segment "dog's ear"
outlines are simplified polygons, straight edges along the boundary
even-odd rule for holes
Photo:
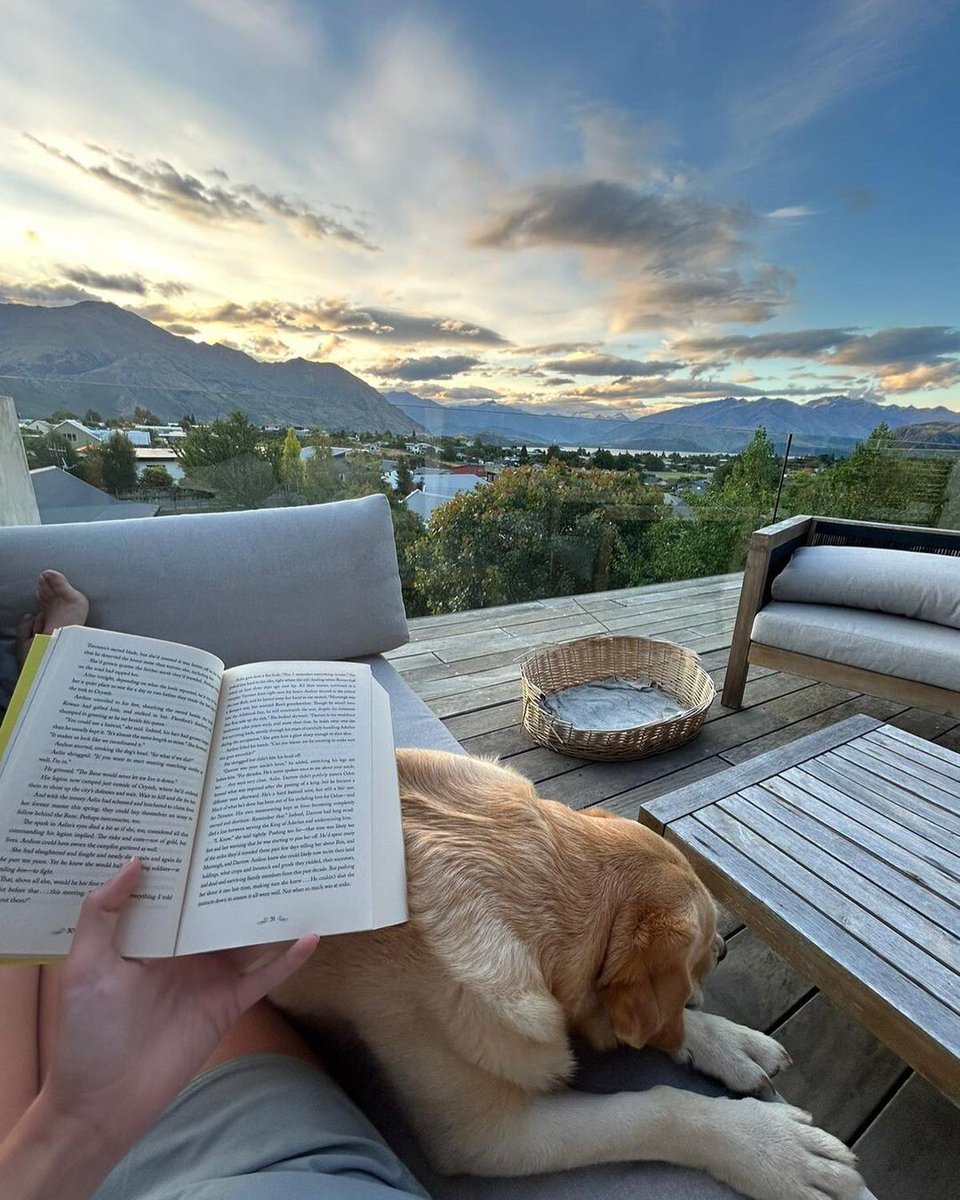
[[[633,937],[627,946],[616,945],[617,931],[612,935],[607,962],[598,982],[614,1033],[619,1041],[638,1048],[648,1045],[670,1052],[679,1050],[684,1040],[683,1011],[694,987],[691,965],[691,949],[696,932],[695,921],[681,918],[666,925],[656,924],[651,927],[635,926]]]

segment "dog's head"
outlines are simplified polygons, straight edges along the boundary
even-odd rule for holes
[[[638,1048],[647,1045],[668,1051],[678,1051],[684,1038],[683,1011],[690,1002],[699,1003],[701,983],[725,952],[723,940],[717,933],[715,902],[681,853],[661,838],[635,823],[618,820],[616,870],[609,894],[607,944],[595,987],[616,1040]]]

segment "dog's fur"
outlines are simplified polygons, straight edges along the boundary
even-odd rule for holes
[[[745,1093],[771,1092],[770,1075],[790,1061],[780,1046],[766,1036],[686,1007],[722,950],[713,901],[679,850],[639,824],[601,813],[581,813],[537,797],[532,785],[511,769],[478,759],[428,751],[398,751],[408,878],[409,922],[382,931],[325,938],[311,960],[273,999],[306,1025],[335,1016],[354,1025],[392,1081],[432,1161],[442,1172],[493,1175],[530,1174],[610,1161],[656,1159],[702,1168],[757,1200],[849,1200],[860,1188],[851,1153],[795,1107],[753,1099],[714,1099],[673,1088],[594,1096],[563,1087],[574,1069],[569,1034],[579,1033],[601,1048],[622,1044],[659,1047]]]

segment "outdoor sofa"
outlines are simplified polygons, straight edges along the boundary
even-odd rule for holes
[[[722,698],[724,706],[740,707],[749,664],[764,666],[954,716],[960,716],[960,532],[799,515],[753,533],[746,566]]]
[[[461,751],[455,740],[381,654],[408,641],[389,507],[380,495],[329,505],[80,524],[0,528],[0,621],[9,666],[14,624],[32,605],[36,575],[48,566],[61,570],[90,597],[92,625],[196,645],[220,656],[227,664],[280,659],[362,659],[390,695],[396,744]],[[320,1047],[323,1059],[437,1200],[570,1200],[593,1197],[616,1200],[730,1200],[737,1194],[699,1172],[659,1163],[605,1165],[553,1175],[511,1179],[440,1178],[428,1167],[388,1088],[360,1047],[345,1042]],[[584,1050],[577,1087],[593,1092],[639,1091],[663,1082],[713,1095],[724,1094],[719,1085],[679,1067],[658,1051],[623,1051],[601,1057]]]

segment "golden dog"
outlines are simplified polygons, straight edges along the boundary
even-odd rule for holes
[[[668,1086],[612,1095],[581,1094],[564,1086],[575,1068],[569,1034],[580,1033],[601,1049],[619,1044],[658,1047],[746,1094],[772,1090],[768,1077],[790,1062],[781,1046],[764,1035],[687,1007],[723,951],[713,901],[681,853],[640,824],[599,812],[582,813],[538,797],[530,783],[514,771],[490,762],[441,752],[398,750],[410,921],[380,931],[323,938],[313,958],[273,999],[306,1026],[333,1017],[350,1021],[384,1068],[435,1166],[447,1174],[514,1175],[553,1171],[604,1162],[655,1159],[703,1169],[756,1200],[850,1200],[861,1187],[850,1151],[794,1107],[753,1099],[714,1099]]]

